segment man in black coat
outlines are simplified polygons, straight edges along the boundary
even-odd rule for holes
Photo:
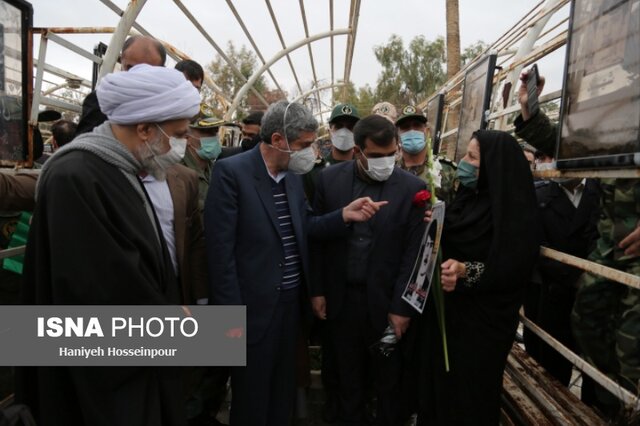
[[[396,167],[397,136],[395,127],[385,117],[369,116],[359,121],[354,128],[356,160],[340,163],[322,171],[317,182],[314,210],[320,215],[363,195],[375,200],[387,200],[390,204],[368,223],[354,224],[350,233],[339,239],[314,243],[313,255],[316,268],[312,276],[312,300],[315,315],[328,321],[330,343],[335,348],[339,383],[338,389],[339,421],[361,423],[366,419],[365,407],[367,384],[370,374],[367,363],[374,362],[372,370],[376,388],[378,425],[401,425],[408,413],[403,409],[402,378],[402,346],[388,358],[376,353],[370,354],[369,347],[381,338],[388,325],[392,326],[401,346],[406,343],[405,334],[414,313],[409,305],[402,300],[402,295],[411,274],[424,232],[424,208],[413,203],[414,196],[426,186],[420,179]]]
[[[596,179],[566,179],[545,182],[537,186],[536,191],[542,228],[542,245],[585,259],[593,248],[598,235],[597,228],[599,213],[600,186]],[[583,271],[569,265],[541,256],[537,266],[541,283],[536,322],[542,328],[572,350],[576,349],[571,329],[570,316],[575,299],[577,280]],[[539,363],[563,384],[569,385],[573,365],[556,351],[540,340],[537,355]]]
[[[127,71],[137,64],[147,64],[155,66],[164,66],[166,59],[166,51],[163,45],[158,41],[152,38],[139,35],[128,37],[123,45],[121,56],[121,71]],[[91,91],[83,101],[81,117],[75,133],[76,136],[89,132],[107,120],[107,116],[102,112],[96,95],[96,91]]]
[[[169,143],[170,138],[178,141],[186,134],[190,117],[197,113],[200,100],[198,92],[177,70],[140,65],[127,73],[117,73],[106,76],[96,92],[102,109],[109,119],[92,132],[81,136],[58,151],[43,167],[37,187],[37,201],[25,254],[22,303],[33,305],[174,305],[183,302],[165,238],[152,204],[139,176],[147,174],[162,182],[166,177],[168,168],[180,158]],[[186,425],[180,371],[173,367],[23,367],[17,373],[16,400],[31,407],[39,426],[109,425],[136,426]],[[131,95],[133,86],[137,89],[135,97]]]

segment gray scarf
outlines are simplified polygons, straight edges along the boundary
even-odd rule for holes
[[[107,121],[94,129],[92,133],[85,133],[79,136],[72,141],[61,148],[45,163],[41,171],[37,184],[35,196],[37,200],[41,184],[49,169],[55,166],[55,162],[54,158],[59,157],[73,151],[87,151],[97,156],[104,161],[114,166],[120,170],[140,197],[151,222],[159,243],[160,239],[158,233],[154,211],[148,200],[141,183],[137,177],[141,169],[141,164],[123,144],[116,139],[112,132],[110,123]]]

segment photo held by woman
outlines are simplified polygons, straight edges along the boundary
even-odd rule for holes
[[[364,0],[152,0],[0,0],[0,426],[417,426],[640,425],[640,0],[401,1]]]

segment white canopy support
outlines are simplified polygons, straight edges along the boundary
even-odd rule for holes
[[[238,107],[241,101],[249,90],[250,90],[261,75],[275,63],[283,57],[288,55],[291,52],[312,42],[334,35],[343,35],[351,33],[349,29],[339,29],[332,31],[324,32],[302,40],[281,51],[272,58],[250,77],[248,81],[238,92],[234,98],[233,102],[229,109],[225,115],[225,120],[230,120]]]
[[[128,5],[122,16],[110,41],[106,53],[102,59],[102,63],[98,77],[98,81],[106,75],[113,71],[123,45],[136,19],[146,2],[146,0],[131,0]]]
[[[269,0],[265,0],[267,7],[281,44],[283,50],[287,49],[280,27],[274,12],[271,4]],[[294,77],[295,81],[299,91],[302,92],[301,84],[300,83],[292,61],[289,55],[287,53],[287,59]]]
[[[174,2],[181,10],[184,14],[205,38],[222,58],[226,61],[232,71],[242,80],[246,81],[248,80],[220,47],[207,32],[197,19],[193,15],[180,0],[174,0]],[[268,103],[264,97],[251,85],[250,88],[259,100],[267,107]]]
[[[314,88],[298,96],[292,100],[291,99],[292,104],[294,102],[298,102],[311,95],[317,93],[321,92],[321,91],[335,88],[344,86],[346,84],[343,82],[333,84],[329,84],[322,86]]]
[[[263,65],[266,61],[264,57],[261,52],[247,28],[244,22],[233,4],[233,0],[226,0],[227,3],[232,12],[252,46],[258,57]],[[276,87],[279,91],[285,93],[276,79],[272,71],[268,70],[267,72],[271,78],[274,83]]]

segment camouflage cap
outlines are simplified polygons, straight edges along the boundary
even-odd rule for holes
[[[346,103],[344,104],[339,104],[334,107],[331,114],[329,121],[330,125],[336,118],[347,117],[352,118],[356,121],[360,119],[359,113],[355,106]]]
[[[421,109],[412,105],[408,105],[402,108],[400,117],[395,121],[396,126],[402,121],[408,118],[416,118],[425,123],[427,122],[427,118]]]
[[[393,123],[395,123],[397,116],[397,111],[394,105],[389,102],[381,102],[375,105],[372,110],[372,114],[380,115],[388,119]]]

